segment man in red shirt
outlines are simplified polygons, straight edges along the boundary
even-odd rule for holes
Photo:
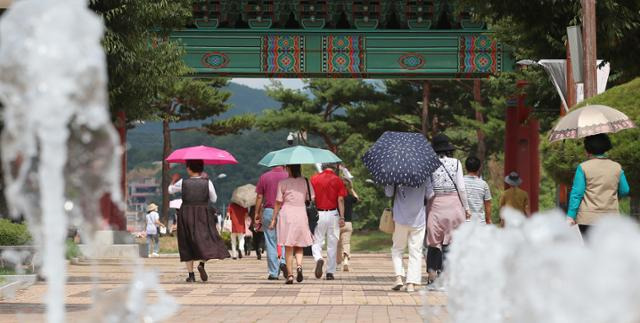
[[[337,246],[339,238],[340,227],[344,226],[344,199],[347,195],[347,191],[342,180],[337,176],[335,172],[339,167],[335,164],[325,164],[321,173],[315,175],[310,179],[315,193],[316,206],[319,214],[318,223],[314,233],[314,243],[312,247],[313,255],[316,262],[315,274],[316,278],[322,278],[324,261],[322,255],[322,248],[326,237],[327,240],[327,255],[328,261],[326,279],[333,280],[336,269]]]

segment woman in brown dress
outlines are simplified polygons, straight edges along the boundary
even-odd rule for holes
[[[203,173],[204,164],[202,160],[188,160],[186,166],[189,178],[183,180],[175,173],[169,189],[170,194],[182,192],[182,204],[179,215],[177,229],[179,253],[181,262],[185,262],[188,272],[187,282],[195,282],[194,268],[193,264],[194,260],[200,260],[198,271],[203,282],[208,280],[208,276],[205,270],[205,262],[210,259],[222,259],[231,257],[222,239],[216,229],[215,217],[209,209],[209,201],[215,202],[217,198],[213,185]]]

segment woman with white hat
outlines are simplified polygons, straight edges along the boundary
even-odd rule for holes
[[[148,255],[151,257],[155,257],[159,256],[159,236],[157,227],[159,226],[164,227],[164,224],[159,221],[158,206],[152,203],[147,206],[146,223],[146,235]],[[152,241],[154,245],[154,251],[155,252],[151,253],[151,245]]]

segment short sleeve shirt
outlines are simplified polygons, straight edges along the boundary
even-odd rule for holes
[[[511,188],[506,190],[503,194],[501,198],[501,205],[508,206],[520,211],[520,212],[525,213],[527,207],[529,203],[528,196],[527,192],[521,189],[516,187]]]
[[[314,175],[311,179],[311,183],[315,192],[315,199],[317,208],[321,210],[333,210],[338,208],[338,197],[347,197],[347,190],[342,180],[331,170],[327,169],[321,173]]]
[[[464,178],[467,195],[468,202],[471,214],[478,216],[482,216],[483,221],[484,219],[485,211],[484,206],[484,202],[492,199],[491,193],[488,185],[485,181],[477,176],[466,175]]]
[[[263,174],[259,179],[258,183],[256,187],[256,193],[264,196],[264,208],[274,208],[275,206],[276,196],[278,188],[278,183],[282,180],[288,178],[288,173],[281,167],[277,167]]]
[[[149,234],[157,234],[157,231],[156,222],[159,221],[159,214],[155,211],[147,213],[146,218],[146,233]]]

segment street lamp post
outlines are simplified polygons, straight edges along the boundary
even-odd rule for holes
[[[222,173],[218,175],[217,174],[216,179],[223,179],[227,177],[228,176],[224,173]],[[217,223],[221,223],[222,222],[222,218],[221,213],[218,215],[217,216]],[[224,201],[223,200],[223,205],[222,212],[225,212],[226,214],[226,205]],[[220,187],[219,191],[219,195],[222,199],[222,195],[223,196],[221,187]]]

